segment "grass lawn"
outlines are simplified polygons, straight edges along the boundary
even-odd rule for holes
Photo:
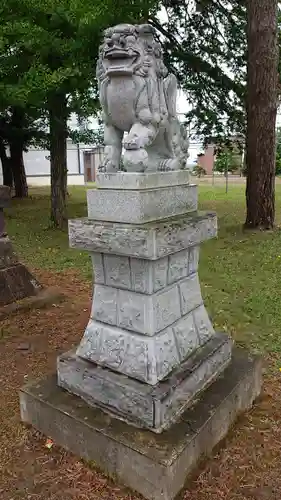
[[[239,341],[245,342],[260,351],[267,350],[277,352],[281,351],[281,296],[280,292],[281,262],[281,231],[277,230],[271,233],[243,233],[242,226],[245,215],[245,206],[244,185],[231,186],[228,195],[224,191],[224,186],[214,187],[201,185],[199,189],[200,195],[200,209],[216,210],[219,220],[219,238],[205,243],[202,247],[200,262],[200,274],[203,292],[207,306],[217,329],[228,331]],[[13,201],[13,207],[6,211],[8,231],[21,258],[30,266],[48,270],[63,271],[69,268],[79,270],[85,280],[91,280],[90,254],[69,249],[67,234],[49,228],[49,190],[45,188],[31,189],[31,199],[23,201]],[[74,218],[86,215],[86,200],[84,187],[70,188],[69,209],[69,217]],[[281,186],[277,184],[277,223],[281,222]]]
[[[18,392],[24,382],[33,380],[55,370],[57,355],[78,344],[88,320],[91,300],[91,267],[88,253],[68,249],[68,234],[48,228],[49,206],[49,189],[31,189],[31,199],[20,202],[13,200],[11,209],[6,210],[8,231],[21,258],[47,287],[57,285],[68,299],[48,308],[19,312],[1,322],[0,329],[0,454],[0,500],[141,500],[140,496],[111,481],[96,470],[88,468],[76,457],[54,445],[50,449],[46,448],[46,438],[20,422]],[[223,187],[201,185],[200,190],[200,208],[217,211],[219,219],[219,237],[204,244],[201,251],[200,274],[203,292],[208,309],[217,328],[230,332],[237,341],[263,353],[267,368],[263,395],[253,409],[242,416],[229,434],[223,445],[200,470],[198,475],[181,495],[181,500],[281,500],[280,452],[281,448],[281,392],[280,377],[281,323],[281,234],[279,230],[269,233],[243,233],[242,226],[244,219],[244,185],[231,186],[227,196]],[[69,216],[74,218],[86,215],[85,188],[70,188]],[[277,222],[280,222],[281,198],[281,185],[277,185]]]

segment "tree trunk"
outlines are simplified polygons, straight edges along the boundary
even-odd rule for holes
[[[67,220],[66,207],[67,177],[67,108],[67,104],[65,95],[59,94],[54,94],[49,100],[50,143],[51,184],[51,221],[55,227],[62,228],[65,224]]]
[[[19,198],[23,198],[28,197],[28,189],[25,170],[23,158],[23,152],[24,148],[23,139],[23,131],[25,124],[25,113],[23,108],[17,107],[12,107],[11,110],[12,110],[11,125],[12,133],[10,139],[8,139],[10,148],[10,162],[13,176],[13,180],[15,191],[15,197]]]
[[[276,144],[276,115],[277,111],[278,55],[277,6],[277,0],[247,0],[247,14],[248,60],[247,91],[247,126],[246,149],[247,180],[246,195],[247,212],[245,226],[247,228],[271,229],[274,225],[275,211],[275,166]]]
[[[4,142],[0,139],[0,159],[2,164],[3,180],[3,184],[10,187],[11,190],[13,186],[13,175],[12,171],[10,158],[7,156],[6,149]]]
[[[28,189],[25,170],[23,158],[23,146],[20,140],[14,139],[16,140],[11,141],[10,146],[10,151],[11,157],[10,159],[13,176],[15,192],[15,198],[23,198],[28,197]]]

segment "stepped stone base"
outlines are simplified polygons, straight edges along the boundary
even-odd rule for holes
[[[77,349],[76,354],[85,360],[106,367],[130,377],[155,386],[161,380],[165,379],[175,367],[189,358],[213,338],[215,333],[205,307],[202,305],[189,314],[181,318],[170,327],[153,336],[142,335],[93,320],[89,322],[83,337]]]
[[[144,223],[195,211],[198,203],[197,192],[197,185],[184,184],[182,185],[137,190],[135,189],[95,189],[87,191],[88,217],[95,220],[128,223]]]
[[[78,357],[72,352],[59,356],[57,369],[58,379],[58,385],[72,393],[78,395],[90,405],[97,406],[129,422],[141,427],[145,427],[155,432],[160,432],[171,425],[192,403],[203,390],[214,381],[230,362],[231,358],[232,342],[226,335],[216,334],[213,338],[177,368],[165,379],[153,387],[94,364]]]
[[[24,387],[20,392],[21,416],[23,421],[32,425],[47,436],[51,437],[56,443],[88,461],[94,461],[105,473],[115,477],[150,500],[173,500],[186,483],[186,478],[194,469],[200,459],[210,454],[212,450],[225,436],[238,415],[250,407],[261,390],[261,363],[259,359],[250,358],[244,350],[234,348],[231,363],[195,404],[183,414],[178,422],[160,434],[136,428],[106,414],[100,409],[91,407],[80,398],[58,387],[56,376],[51,377],[36,384]]]
[[[122,255],[140,259],[156,260],[175,253],[187,248],[197,245],[204,241],[214,238],[217,234],[217,221],[216,214],[211,212],[202,212],[200,211],[169,218],[164,220],[141,224],[134,224],[114,223],[103,221],[99,221],[85,218],[69,220],[69,235],[70,247],[81,250],[87,250],[91,252],[101,252],[105,254]]]
[[[19,262],[8,237],[0,238],[0,307],[25,298],[37,295],[42,289],[42,286],[23,264],[19,263]]]

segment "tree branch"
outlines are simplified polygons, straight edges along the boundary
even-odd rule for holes
[[[213,66],[208,62],[193,53],[186,50],[184,51],[182,50],[181,45],[173,34],[166,30],[159,22],[155,17],[150,19],[151,24],[164,36],[169,40],[169,42],[176,48],[173,48],[173,56],[184,62],[189,63],[194,72],[198,73],[202,72],[206,73],[209,77],[215,80],[219,80],[223,86],[236,93],[236,94],[241,100],[244,95],[244,86],[235,82],[229,77],[217,66]]]

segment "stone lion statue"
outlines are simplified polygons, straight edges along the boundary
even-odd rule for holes
[[[155,37],[154,27],[147,25],[135,25],[123,24],[107,29],[104,34],[104,39],[100,49],[97,72],[104,125],[105,159],[100,170],[106,172],[117,172],[120,168],[122,145],[124,145],[123,166],[127,172],[165,171],[185,168],[188,155],[188,141],[185,127],[181,126],[176,115],[177,81],[173,74],[169,74],[163,62],[161,47]],[[128,133],[123,141],[124,132]]]

